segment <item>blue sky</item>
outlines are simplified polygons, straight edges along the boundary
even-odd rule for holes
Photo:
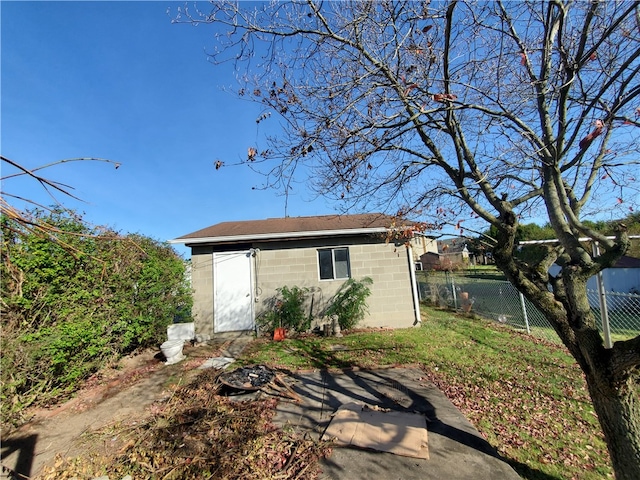
[[[66,158],[99,157],[122,163],[119,169],[105,163],[67,163],[42,171],[45,177],[73,186],[73,193],[83,199],[84,203],[58,197],[68,207],[84,213],[90,223],[110,226],[122,232],[136,232],[164,241],[219,222],[285,216],[285,199],[274,191],[251,190],[263,180],[244,165],[215,170],[215,160],[231,163],[246,158],[247,146],[264,146],[263,130],[257,131],[256,120],[261,113],[260,106],[238,99],[222,88],[236,85],[232,66],[219,67],[207,62],[205,50],[213,47],[213,27],[172,24],[167,9],[174,13],[183,2],[0,2],[1,25],[1,154],[31,169]],[[335,209],[323,199],[314,199],[303,190],[289,199],[288,216],[331,214]],[[3,190],[49,205],[54,202],[36,182],[11,179],[4,183]],[[2,164],[2,177],[12,172]],[[177,247],[185,255],[188,249]]]

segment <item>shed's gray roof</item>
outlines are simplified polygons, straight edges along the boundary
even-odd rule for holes
[[[373,233],[384,232],[393,227],[400,227],[411,223],[402,221],[400,226],[396,218],[388,215],[377,213],[368,214],[340,215],[333,215],[298,217],[273,218],[261,220],[222,222],[182,236],[171,241],[173,243],[183,243],[187,244],[202,243],[237,242],[245,241],[326,236]]]

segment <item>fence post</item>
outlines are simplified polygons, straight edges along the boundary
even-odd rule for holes
[[[531,333],[528,319],[525,301],[524,295],[520,292],[519,293],[520,301],[523,315],[527,332],[529,334]]]
[[[455,285],[454,275],[452,273],[451,276],[451,286],[453,302],[453,306],[454,310],[457,310],[458,308],[457,303],[457,299]]]
[[[612,343],[611,339],[608,313],[608,309],[602,271],[597,273],[597,286],[599,298],[601,320],[602,324],[605,348],[612,348]],[[599,256],[600,254],[598,242],[594,241],[592,248],[594,257]]]

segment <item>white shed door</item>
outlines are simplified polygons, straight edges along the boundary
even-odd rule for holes
[[[214,333],[233,331],[250,330],[254,329],[251,271],[251,256],[249,252],[231,252],[227,253],[214,253],[213,259],[214,263]]]

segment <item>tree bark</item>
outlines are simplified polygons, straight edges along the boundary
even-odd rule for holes
[[[635,480],[640,479],[640,401],[638,397],[638,386],[633,384],[633,379],[629,377],[623,385],[614,385],[610,378],[603,378],[593,374],[585,376],[592,401],[606,440],[617,480]]]

